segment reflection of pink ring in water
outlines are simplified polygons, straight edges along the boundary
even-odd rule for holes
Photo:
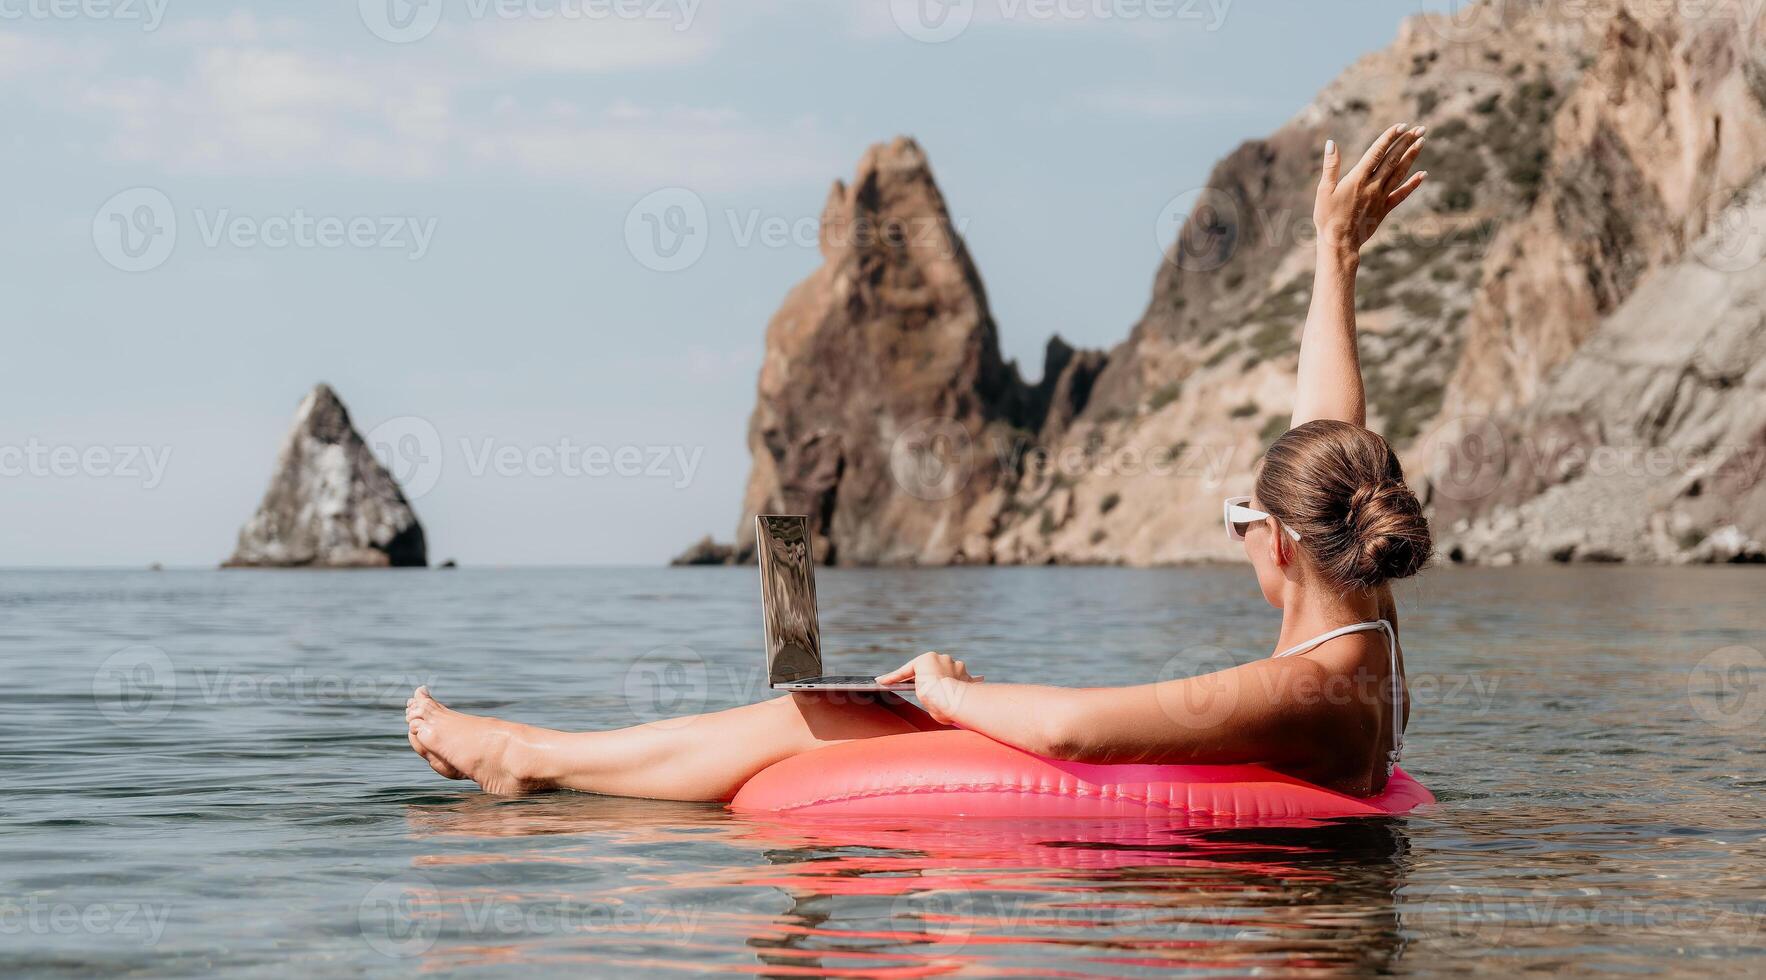
[[[753,777],[731,800],[733,809],[811,815],[860,815],[938,817],[1175,817],[1197,826],[1233,826],[1315,818],[1401,814],[1434,801],[1432,794],[1399,768],[1382,793],[1365,799],[1330,790],[1255,765],[1094,765],[1047,760],[966,731],[936,731],[857,740],[823,748],[781,761]]]

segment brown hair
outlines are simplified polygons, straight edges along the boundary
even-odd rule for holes
[[[1368,429],[1338,420],[1313,420],[1289,430],[1266,450],[1255,488],[1260,506],[1303,537],[1301,542],[1327,579],[1343,587],[1374,588],[1388,581],[1413,575],[1427,563],[1433,548],[1431,533],[1418,499],[1404,481],[1399,459],[1384,438]]]

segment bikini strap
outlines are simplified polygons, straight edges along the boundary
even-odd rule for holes
[[[1353,624],[1332,630],[1274,655],[1279,658],[1305,653],[1333,639],[1346,635],[1378,629],[1384,632],[1387,639],[1390,662],[1389,685],[1392,695],[1393,748],[1388,754],[1386,770],[1389,777],[1396,766],[1402,751],[1403,744],[1402,719],[1402,689],[1398,679],[1398,644],[1393,626],[1385,619]]]
[[[1384,628],[1390,638],[1392,634],[1390,624],[1384,619],[1348,625],[1325,633],[1276,654],[1277,658],[1296,655],[1307,652],[1329,641],[1349,634]]]

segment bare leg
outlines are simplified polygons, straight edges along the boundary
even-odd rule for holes
[[[443,776],[472,779],[489,793],[510,794],[562,788],[612,795],[681,800],[727,800],[755,773],[780,760],[827,744],[940,727],[919,709],[892,696],[819,695],[789,695],[761,703],[604,732],[567,733],[460,713],[442,705],[420,687],[407,705],[407,723],[413,747]]]

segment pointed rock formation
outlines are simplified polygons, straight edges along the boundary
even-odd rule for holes
[[[300,402],[292,429],[282,444],[271,483],[257,511],[240,530],[236,551],[223,567],[421,567],[427,564],[424,531],[400,489],[355,430],[344,405],[330,386],[321,383]]]
[[[749,443],[754,461],[737,536],[737,561],[751,552],[752,518],[757,513],[801,513],[810,515],[818,561],[849,563],[943,563],[990,560],[989,541],[1008,486],[1017,479],[1013,463],[988,448],[1033,439],[1046,428],[1058,428],[1082,409],[1103,355],[1076,352],[1058,339],[1050,344],[1043,383],[1030,387],[1004,358],[979,274],[951,221],[922,149],[909,138],[869,148],[851,185],[835,182],[821,218],[822,267],[793,289],[769,325]]]

